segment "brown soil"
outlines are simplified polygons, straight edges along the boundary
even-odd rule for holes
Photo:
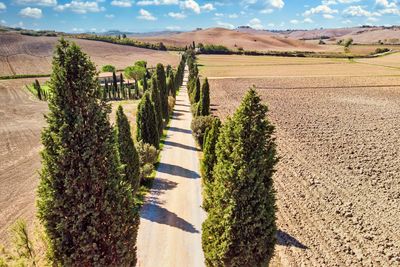
[[[51,63],[54,47],[57,43],[58,37],[35,37],[17,34],[18,33],[0,33],[0,76],[6,75],[25,74],[47,74],[51,72]],[[73,39],[91,58],[100,69],[103,65],[110,64],[116,66],[117,69],[121,69],[139,60],[146,60],[150,67],[159,63],[177,65],[179,62],[179,58],[176,54],[160,51],[145,49],[129,46],[125,46],[96,41]]]
[[[276,265],[294,266],[400,266],[400,227],[398,223],[400,219],[400,193],[399,175],[400,171],[398,141],[400,137],[398,129],[400,110],[400,93],[398,89],[398,78],[387,77],[388,80],[377,80],[371,84],[361,78],[354,80],[345,77],[339,80],[331,78],[307,78],[305,82],[298,78],[277,77],[261,79],[228,79],[210,80],[212,109],[214,113],[224,118],[233,112],[240,102],[248,87],[254,84],[263,98],[269,105],[270,119],[276,126],[277,143],[280,159],[274,179],[277,192],[278,220],[278,244],[274,261]]]
[[[27,90],[20,89],[26,84],[33,80],[23,79],[19,80],[0,81],[0,180],[0,244],[6,240],[9,226],[14,223],[17,218],[23,218],[31,222],[35,217],[35,192],[38,180],[38,171],[40,167],[40,160],[39,153],[41,146],[40,141],[40,132],[45,123],[43,114],[47,111],[47,103],[35,99]]]
[[[172,35],[152,37],[134,38],[149,42],[162,42],[166,45],[170,46],[183,47],[187,45],[191,45],[194,40],[197,43],[222,45],[235,50],[240,47],[246,50],[251,50],[266,51],[270,50],[279,51],[313,51],[324,50],[323,46],[319,46],[314,44],[309,44],[299,40],[266,34],[257,31],[247,32],[236,30],[230,30],[222,28],[212,28],[208,29],[182,33]]]

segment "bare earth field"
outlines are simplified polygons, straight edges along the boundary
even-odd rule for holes
[[[249,86],[255,85],[264,100],[268,103],[270,119],[276,126],[276,135],[280,159],[274,179],[277,192],[278,218],[278,244],[273,265],[294,266],[400,266],[400,182],[400,169],[398,141],[400,137],[398,129],[400,114],[400,70],[356,63],[350,63],[342,71],[343,64],[328,64],[324,67],[330,72],[321,71],[320,76],[312,76],[314,69],[301,65],[295,70],[284,72],[287,66],[276,65],[274,72],[277,76],[260,78],[222,78],[219,69],[209,68],[201,56],[200,63],[205,65],[200,73],[209,75],[213,113],[223,118],[233,113]],[[235,75],[245,77],[251,74],[247,67],[239,68],[241,73],[230,65],[223,73],[230,77]],[[333,77],[328,73],[337,73]],[[369,67],[377,67],[375,71]],[[212,74],[219,78],[214,79]],[[285,59],[289,62],[293,59]]]
[[[36,189],[39,179],[38,171],[41,167],[39,153],[41,149],[40,134],[42,129],[45,125],[44,115],[47,111],[47,104],[34,98],[28,91],[24,89],[24,85],[32,82],[32,79],[19,79],[17,80],[0,80],[0,190],[0,244],[9,241],[9,227],[19,218],[26,220],[30,229],[33,229],[33,223],[35,219],[35,203]],[[137,100],[128,100],[130,101],[112,102],[112,113],[109,118],[113,124],[115,120],[115,111],[119,104],[123,106],[126,114],[131,123],[133,131],[135,127]],[[47,79],[39,79],[41,83]]]
[[[53,49],[59,38],[55,37],[35,37],[11,33],[0,33],[0,76],[20,74],[49,74],[51,71],[51,62],[53,54]],[[107,64],[114,65],[117,69],[121,69],[133,64],[136,61],[145,59],[150,67],[159,63],[175,65],[179,64],[179,55],[171,53],[128,46],[119,45],[96,41],[73,39],[91,58],[99,68]]]

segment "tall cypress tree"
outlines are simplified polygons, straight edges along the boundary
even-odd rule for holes
[[[115,100],[118,96],[119,99],[119,93],[118,88],[117,79],[115,71],[113,73],[113,93],[114,95],[113,96]]]
[[[120,75],[120,90],[122,93],[122,98],[124,98],[125,100],[126,97],[125,93],[124,84],[123,74],[121,72]]]
[[[136,119],[137,125],[137,131],[136,133],[138,142],[139,140],[152,145],[158,149],[159,147],[159,135],[155,108],[150,98],[150,92],[146,92],[143,96],[140,102],[138,107],[138,111]]]
[[[200,116],[208,116],[210,113],[210,105],[209,86],[208,79],[206,78],[203,84],[201,89],[200,100],[199,102],[197,115]]]
[[[124,170],[125,179],[131,184],[133,192],[137,191],[139,187],[139,157],[134,144],[131,133],[130,126],[127,116],[124,113],[122,106],[119,106],[116,115],[116,125],[115,129],[117,138],[117,145],[119,153],[121,163],[123,164]]]
[[[192,97],[191,95],[192,101],[193,104],[198,103],[200,99],[201,91],[200,79],[197,77],[194,90],[192,92]]]
[[[135,207],[130,184],[125,182],[119,171],[120,164],[113,131],[108,119],[110,107],[98,97],[99,85],[95,66],[79,47],[62,39],[56,49],[53,61],[53,71],[50,82],[49,107],[50,111],[46,117],[47,126],[42,133],[42,141],[44,148],[41,153],[43,166],[41,171],[38,192],[38,216],[49,239],[49,249],[52,253],[53,266],[131,266],[136,264],[136,239],[139,220],[138,211]]]
[[[204,188],[204,192],[203,197],[204,197],[203,204],[204,209],[207,211],[209,206],[212,201],[211,196],[212,198],[212,191],[213,189],[212,184],[214,180],[213,177],[213,169],[216,162],[216,154],[215,149],[218,138],[221,125],[221,121],[217,118],[216,118],[212,125],[210,129],[207,130],[205,135],[203,149],[203,156],[201,164],[201,170]]]
[[[205,253],[206,265],[211,266],[267,266],[274,252],[276,228],[275,219],[276,221],[275,195],[272,177],[277,160],[274,140],[272,136],[274,128],[266,118],[267,107],[261,104],[261,100],[253,88],[246,95],[232,119],[228,119],[226,123],[222,126],[216,147],[217,161],[213,171],[212,196],[212,202],[208,210],[208,217],[203,224],[202,245]]]
[[[157,87],[160,93],[161,107],[162,118],[166,121],[170,120],[169,119],[168,108],[168,94],[166,82],[166,78],[165,74],[164,67],[161,63],[157,64],[156,71]]]
[[[167,80],[167,86],[168,94],[174,97],[175,99],[175,92],[173,82],[173,80],[169,77]],[[172,76],[174,75],[172,74],[171,74]]]
[[[161,102],[160,95],[157,84],[158,84],[155,78],[153,76],[152,80],[151,89],[150,94],[151,92],[151,100],[154,106],[155,110],[156,117],[157,123],[157,127],[159,135],[161,136],[163,131],[163,121],[161,107]]]

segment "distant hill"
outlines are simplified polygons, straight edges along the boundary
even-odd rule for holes
[[[266,31],[259,31],[248,28],[249,29],[242,29],[231,30],[223,28],[211,28],[207,29],[204,29],[174,34],[155,36],[134,38],[145,42],[156,43],[163,42],[166,46],[184,47],[191,44],[194,40],[197,43],[223,45],[230,49],[235,50],[239,48],[242,48],[246,50],[269,51],[273,50],[278,51],[313,51],[323,49],[323,48],[317,45],[307,43],[303,41],[285,37]]]
[[[140,33],[136,32],[130,32],[115,30],[111,30],[104,32],[96,33],[94,33],[98,35],[109,36],[114,36],[126,34],[128,37],[145,37],[162,36],[166,36],[181,33],[181,31],[166,31],[148,32],[144,32]]]

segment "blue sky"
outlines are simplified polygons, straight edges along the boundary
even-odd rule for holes
[[[395,0],[265,0],[241,0],[237,1],[225,0],[214,1],[192,0],[43,0],[0,0],[0,23],[9,26],[18,26],[31,29],[52,29],[60,31],[75,32],[116,30],[138,32],[169,30],[191,30],[196,28],[219,27],[233,28],[242,25],[247,25],[257,29],[295,29],[330,28],[347,27],[367,24],[371,25],[395,25],[400,24],[400,3]]]

